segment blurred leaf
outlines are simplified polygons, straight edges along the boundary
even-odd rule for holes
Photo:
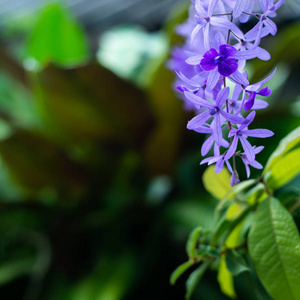
[[[115,142],[130,144],[141,146],[145,138],[146,140],[149,128],[152,121],[144,93],[132,85],[119,78],[111,72],[96,64],[93,64],[73,69],[65,70],[50,66],[37,74],[33,78],[33,82],[42,113],[49,124],[50,129],[59,137],[62,136],[68,139],[79,140],[95,139],[112,143]]]
[[[187,291],[185,297],[186,300],[189,300],[196,287],[201,279],[205,272],[208,268],[211,262],[209,261],[205,261],[194,271],[192,272],[186,282],[186,289]]]
[[[276,162],[281,159],[283,155],[284,155],[298,144],[300,144],[300,127],[297,127],[284,138],[281,140],[278,146],[274,152],[272,154],[268,160],[268,161],[264,169],[263,174],[264,174],[269,171]]]
[[[256,183],[256,180],[252,179],[251,179],[240,182],[233,187],[231,189],[226,197],[226,199],[230,199],[233,198],[238,195],[245,190]]]
[[[86,61],[88,57],[88,47],[86,38],[81,27],[65,8],[59,3],[53,3],[46,6],[39,17],[36,25],[33,30],[29,39],[28,48],[27,52],[29,57],[25,63],[29,69],[35,69],[34,62],[31,60],[35,60],[44,66],[50,62],[54,62],[62,66],[72,66],[80,64]]]
[[[193,265],[195,264],[195,262],[191,260],[190,260],[186,262],[177,267],[172,273],[170,278],[170,282],[173,286],[174,285],[179,277],[187,270]]]
[[[226,265],[228,269],[233,276],[236,276],[243,272],[248,271],[250,270],[245,260],[242,255],[238,254],[237,252],[232,249],[229,249],[226,254]]]
[[[277,163],[272,164],[272,167],[270,167],[265,180],[267,185],[272,189],[276,189],[281,187],[291,180],[293,178],[298,174],[300,173],[300,158],[299,160],[300,152],[300,146],[299,148],[288,153],[280,159],[275,162]]]
[[[217,223],[213,232],[212,240],[211,241],[211,245],[215,245],[222,236],[226,233],[227,233],[227,240],[226,238],[227,244],[230,236],[231,235],[233,236],[236,229],[241,223],[249,214],[253,209],[253,206],[248,206],[242,210],[242,212],[237,214],[236,218],[230,220],[226,219],[226,215],[221,218],[218,223]]]
[[[260,203],[256,212],[248,238],[249,252],[258,275],[264,286],[271,296],[278,300],[295,299],[300,299],[300,244],[299,233],[291,216],[276,198],[270,198]]]
[[[242,212],[243,210],[242,206],[238,203],[235,202],[233,203],[229,206],[227,211],[226,214],[226,219],[228,220],[232,220],[239,216]]]
[[[228,254],[223,254],[221,258],[220,264],[219,267],[218,276],[217,278],[220,285],[220,287],[223,293],[232,298],[234,298],[236,295],[233,282],[233,277],[226,264],[226,255]],[[242,225],[241,223],[236,225],[228,236],[224,243],[225,247],[228,248],[233,248],[237,246],[239,242]]]
[[[214,167],[215,166],[211,165],[205,171],[203,175],[203,182],[204,186],[208,192],[218,199],[223,199],[227,193],[230,189],[230,175],[227,169],[225,168],[219,173],[215,173]]]
[[[33,257],[31,258],[25,258],[13,261],[7,262],[5,264],[1,264],[0,267],[0,285],[6,284],[7,283],[15,279],[20,276],[29,274],[33,271],[33,267],[35,260]]]
[[[243,197],[249,204],[253,205],[260,202],[268,196],[265,190],[265,187],[263,183],[258,183],[246,193],[245,194]]]
[[[190,257],[194,257],[198,241],[200,235],[203,230],[202,227],[197,227],[190,233],[186,246],[186,251],[188,256]]]
[[[120,300],[124,298],[134,278],[136,260],[130,255],[124,255],[113,259],[110,258],[102,259],[99,264],[99,270],[96,269],[93,273],[81,282],[75,285],[68,298],[70,300],[103,300],[101,299],[110,300]]]
[[[166,213],[168,218],[172,220],[175,225],[178,225],[183,227],[190,232],[194,228],[200,225],[204,228],[210,229],[213,225],[213,218],[215,203],[212,201],[204,199],[202,198],[200,202],[198,197],[195,199],[184,199],[180,202],[171,204],[167,207]]]
[[[151,60],[159,58],[166,53],[168,46],[168,41],[166,36],[162,32],[148,33],[146,31],[139,27],[131,25],[123,25],[111,29],[103,34],[100,39],[97,57],[100,63],[121,77],[132,80],[138,84],[143,85],[149,80],[149,72],[143,76],[143,72],[146,71],[145,67],[149,63],[153,64]]]
[[[20,184],[25,190],[29,191],[35,195],[44,188],[55,187],[62,191],[76,193],[82,190],[85,180],[82,168],[69,159],[63,151],[56,145],[38,134],[20,130],[18,130],[9,138],[4,141],[0,142],[0,154],[2,158],[9,170],[12,178]]]
[[[225,256],[223,255],[221,259],[219,267],[218,276],[217,278],[221,289],[224,294],[232,298],[233,298],[236,296],[233,283],[233,279],[232,275],[228,269],[226,265]]]

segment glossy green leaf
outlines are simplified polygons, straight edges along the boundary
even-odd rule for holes
[[[214,167],[215,166],[211,165],[205,171],[203,175],[203,182],[205,189],[215,197],[218,199],[223,199],[227,193],[230,189],[230,174],[226,168],[222,168],[224,169],[219,173],[215,173]]]
[[[189,257],[194,257],[199,237],[203,229],[201,228],[203,227],[197,227],[190,233],[186,246],[186,251]]]
[[[271,169],[273,165],[277,163],[285,154],[298,144],[300,144],[300,126],[299,126],[291,132],[284,138],[280,141],[279,145],[269,158],[264,170],[263,174],[264,174]]]
[[[269,198],[261,202],[254,217],[253,224],[250,231],[248,241],[249,249],[249,253],[252,259],[257,273],[261,281],[266,289],[273,298],[277,300],[300,300],[300,240],[297,228],[291,216],[276,198]]]
[[[170,283],[173,285],[174,285],[179,277],[195,263],[194,261],[190,260],[180,265],[175,269],[171,275],[170,279]]]
[[[27,51],[28,53],[28,57],[24,64],[30,69],[35,69],[34,61],[35,61],[44,66],[50,62],[54,62],[63,66],[73,66],[85,62],[89,55],[87,40],[81,27],[65,8],[61,4],[55,3],[45,7],[38,19],[38,21],[32,32],[30,37]]]
[[[276,189],[281,187],[291,180],[292,179],[298,174],[300,173],[300,148],[295,149],[289,152],[280,159],[273,163],[269,170],[267,174],[268,175],[265,180],[266,180],[267,185],[272,189]]]
[[[233,276],[236,276],[241,273],[247,271],[249,271],[249,268],[245,260],[242,255],[241,255],[234,250],[233,249],[229,249],[226,254],[226,266]]]
[[[210,261],[205,261],[207,262],[203,262],[196,270],[191,273],[187,281],[186,282],[186,292],[185,299],[188,300],[189,300],[191,296],[201,279],[205,272],[208,268],[210,264]]]

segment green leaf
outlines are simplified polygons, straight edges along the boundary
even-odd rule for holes
[[[281,187],[284,185],[296,176],[300,171],[300,148],[295,149],[297,150],[293,150],[285,155],[283,158],[277,160],[269,169],[267,178],[265,179],[268,186],[273,190]]]
[[[298,144],[300,144],[300,126],[299,126],[291,132],[284,138],[280,141],[279,145],[269,158],[264,170],[263,173],[264,174],[271,169],[274,164],[283,157],[284,154],[286,153]]]
[[[39,17],[36,25],[34,28],[29,40],[27,52],[28,52],[28,59],[24,62],[30,69],[35,69],[34,63],[35,61],[44,66],[50,62],[54,62],[63,66],[73,66],[85,62],[89,55],[87,40],[81,27],[65,8],[59,3],[47,5]]]
[[[268,198],[259,205],[253,221],[253,225],[250,230],[248,242],[249,248],[249,254],[252,259],[259,278],[270,295],[277,300],[300,300],[300,241],[298,231],[291,216],[276,198]]]
[[[193,257],[195,256],[195,252],[198,240],[199,237],[203,229],[201,228],[203,227],[197,227],[190,233],[186,246],[186,251],[189,257]]]
[[[214,230],[211,242],[211,245],[214,246],[222,236],[227,232],[227,236],[235,229],[238,224],[244,220],[249,213],[253,210],[253,206],[249,206],[249,207],[243,209],[243,211],[239,214],[238,214],[236,218],[231,220],[226,219],[226,218],[225,214],[222,219],[218,222],[215,229]]]
[[[256,180],[252,179],[250,179],[241,182],[235,185],[230,191],[226,197],[226,199],[228,199],[232,198],[237,195],[244,191],[244,190],[248,188],[254,184],[255,184]]]
[[[241,273],[250,270],[245,260],[242,255],[238,254],[235,250],[231,249],[229,249],[226,254],[226,266],[233,276],[236,276]]]
[[[222,256],[219,267],[218,274],[217,278],[221,289],[223,293],[232,298],[233,298],[236,296],[234,288],[233,280],[233,276],[232,275],[228,269],[226,265],[225,256]]]
[[[190,260],[180,265],[175,269],[171,275],[170,279],[170,283],[173,285],[174,285],[178,278],[188,269],[195,263],[194,261]]]
[[[223,199],[227,193],[230,189],[230,174],[227,169],[223,168],[223,170],[219,173],[215,173],[214,168],[214,166],[210,165],[205,171],[203,175],[203,183],[206,190],[211,194],[218,199]]]
[[[209,266],[211,262],[209,261],[205,261],[207,262],[203,262],[196,270],[191,273],[187,281],[186,282],[186,289],[187,291],[185,297],[186,300],[189,300],[197,285],[201,279],[205,272]]]

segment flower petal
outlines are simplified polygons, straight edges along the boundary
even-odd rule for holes
[[[194,127],[199,127],[207,121],[211,116],[209,112],[210,111],[206,111],[196,116],[188,122],[187,127],[187,129],[193,130]]]
[[[189,91],[185,91],[184,94],[186,98],[194,104],[197,105],[199,105],[210,108],[214,108],[214,105],[206,100],[200,97]]]
[[[237,146],[238,142],[238,138],[235,134],[233,141],[226,154],[224,158],[226,160],[230,159],[235,153]]]
[[[220,77],[220,75],[217,69],[213,70],[209,73],[207,80],[206,89],[208,92],[212,91],[217,84]]]
[[[255,158],[255,153],[252,146],[247,140],[244,136],[242,136],[238,138],[240,139],[240,140],[248,160],[251,161],[253,161]]]
[[[228,58],[223,60],[218,63],[218,71],[222,76],[227,77],[231,75],[235,72],[236,72],[238,68],[238,64],[234,58]]]
[[[207,154],[211,148],[214,142],[214,139],[212,134],[203,144],[201,148],[201,155],[203,156],[207,155]]]
[[[271,131],[266,129],[253,129],[251,130],[244,130],[243,133],[244,133],[248,136],[252,137],[265,138],[273,136],[275,134]]]

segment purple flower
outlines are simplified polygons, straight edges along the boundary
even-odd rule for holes
[[[235,154],[238,142],[239,139],[245,152],[245,154],[248,160],[252,162],[255,158],[255,153],[251,144],[247,141],[247,137],[254,137],[265,138],[273,135],[275,134],[271,131],[266,129],[258,129],[248,130],[247,126],[252,122],[255,116],[255,111],[252,111],[247,117],[243,124],[237,129],[232,128],[229,134],[229,137],[234,137],[232,143],[227,152],[225,156],[225,159],[229,159],[231,157]]]
[[[265,82],[266,82],[272,78],[276,71],[276,67],[274,70],[269,76],[255,84],[249,85],[247,87],[241,86],[241,89],[243,89],[242,105],[241,105],[240,109],[244,108],[246,111],[251,109],[253,107],[256,97],[256,95],[264,96],[269,96],[272,92],[272,90],[267,87],[266,87],[262,89],[261,88]],[[248,99],[245,103],[246,97],[247,94],[248,95]],[[245,72],[244,74],[242,75],[247,76]]]
[[[242,100],[238,100],[241,93],[242,93],[243,89],[240,84],[236,84],[231,97],[228,102],[229,108],[229,112],[233,111],[235,113],[234,114],[238,115],[242,109],[244,104],[244,101]],[[266,108],[269,104],[266,101],[254,98],[254,103],[251,109],[257,110]]]
[[[280,0],[275,4],[274,5],[272,1],[263,0],[265,1],[262,1],[263,7],[263,14],[256,14],[256,16],[259,20],[259,21],[245,36],[249,41],[254,40],[256,40],[255,41],[254,45],[257,46],[260,42],[261,37],[268,35],[269,33],[274,36],[275,35],[277,31],[277,27],[275,23],[271,20],[268,17],[272,16],[276,10],[280,8],[281,6],[285,1],[286,0]]]
[[[222,76],[227,77],[234,73],[237,70],[238,66],[236,59],[234,58],[237,52],[237,50],[233,47],[229,45],[225,44],[226,45],[221,45],[219,48],[219,52],[218,52],[213,48],[208,51],[203,55],[203,59],[201,60],[200,65],[204,71],[209,71],[213,70],[218,67],[218,71]]]
[[[211,134],[211,135],[203,144],[201,148],[201,155],[203,156],[207,155],[207,154],[212,147],[215,141],[213,133],[214,124],[214,120],[211,125],[204,124],[207,126],[205,126],[195,127],[193,130],[199,133]],[[221,146],[227,148],[229,147],[229,142],[222,138],[221,142]],[[218,155],[220,154],[219,150],[219,146],[215,143],[214,148],[214,155]]]
[[[202,28],[204,35],[204,47],[206,50],[210,49],[209,39],[210,39],[209,31],[211,26],[221,29],[230,30],[239,36],[242,34],[241,30],[234,24],[227,19],[227,17],[213,16],[214,10],[218,1],[218,0],[210,0],[206,11],[199,0],[194,1],[195,10],[196,10],[195,20],[197,24],[191,34],[191,42],[193,43],[195,37]]]
[[[250,170],[249,165],[257,169],[262,169],[263,167],[262,165],[255,160],[251,161],[250,162],[246,154],[247,153],[242,153],[238,155],[241,157],[246,169],[247,177],[248,179],[250,176]],[[256,154],[262,151],[264,147],[262,146],[258,147],[253,147],[254,153]]]
[[[230,90],[227,86],[219,92],[216,99],[216,103],[212,103],[190,92],[185,92],[185,97],[196,105],[201,106],[208,108],[209,109],[198,115],[188,122],[187,128],[194,131],[194,128],[198,128],[202,125],[208,120],[213,117],[215,122],[214,121],[214,126],[213,131],[215,140],[218,146],[221,146],[222,142],[222,131],[221,124],[222,126],[221,117],[223,117],[227,120],[236,124],[240,124],[244,122],[243,118],[225,112],[222,108],[228,98]]]

